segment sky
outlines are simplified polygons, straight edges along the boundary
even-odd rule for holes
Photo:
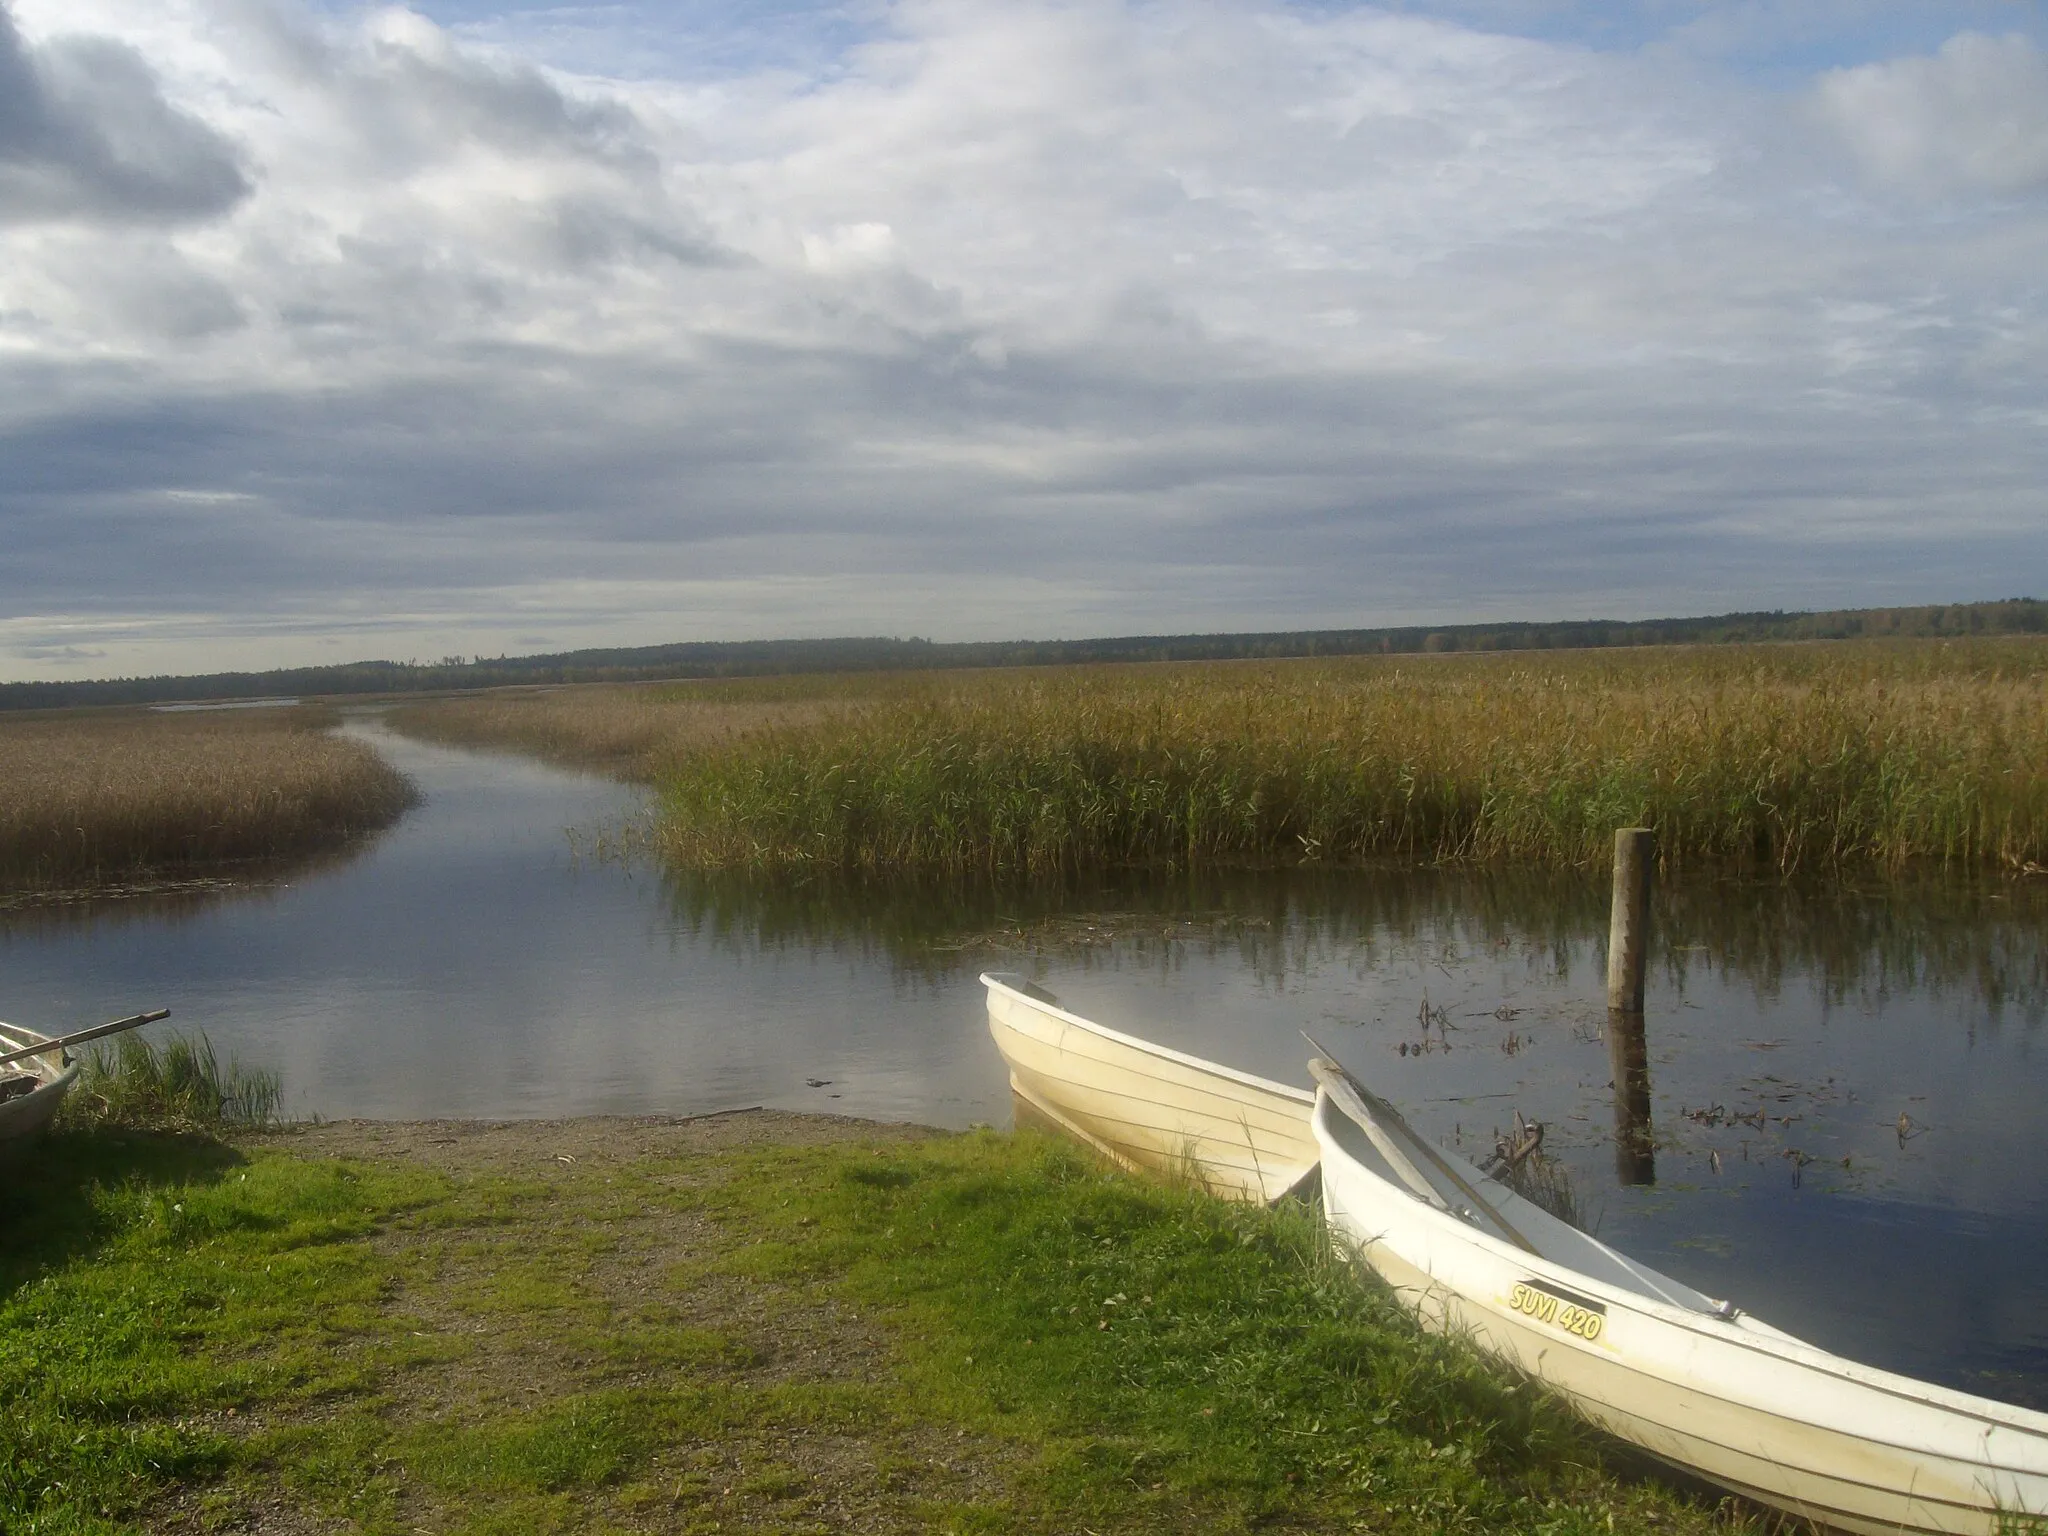
[[[2048,594],[2048,15],[2025,0],[1448,0],[1391,5],[1192,0],[424,1],[410,9],[290,0],[0,0],[0,678],[73,678],[780,636],[1066,637],[1872,606]]]

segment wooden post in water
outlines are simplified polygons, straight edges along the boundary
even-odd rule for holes
[[[1651,873],[1655,854],[1655,837],[1651,829],[1636,827],[1617,830],[1615,839],[1608,961],[1608,1008],[1641,1016],[1645,997],[1645,958]]]
[[[1616,832],[1608,961],[1608,1042],[1615,1097],[1617,1174],[1623,1184],[1644,1185],[1654,1183],[1654,1157],[1644,1005],[1651,873],[1655,854],[1654,832],[1645,828],[1623,828]]]

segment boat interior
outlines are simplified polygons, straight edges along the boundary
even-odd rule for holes
[[[1560,1219],[1457,1156],[1429,1144],[1386,1106],[1355,1105],[1370,1123],[1339,1106],[1342,1095],[1326,1088],[1319,1093],[1314,1119],[1318,1133],[1375,1176],[1450,1217],[1503,1242],[1621,1290],[1692,1311],[1715,1312],[1717,1304],[1703,1293],[1634,1261]]]
[[[61,1066],[42,1055],[33,1055],[0,1065],[0,1103],[25,1096],[40,1086],[46,1078],[61,1070]],[[39,1043],[47,1037],[17,1027],[0,1024],[0,1054]]]

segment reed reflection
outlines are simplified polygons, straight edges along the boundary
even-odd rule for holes
[[[210,917],[224,907],[271,902],[296,885],[344,870],[364,860],[392,831],[382,828],[335,848],[283,859],[244,861],[206,875],[146,877],[79,888],[0,888],[0,940],[66,931],[111,930],[127,925],[173,926]]]
[[[1605,881],[1593,873],[1377,865],[1337,870],[1310,868],[1123,874],[1087,881],[996,886],[983,882],[665,874],[668,909],[679,931],[742,951],[828,947],[888,961],[901,971],[943,977],[979,969],[993,956],[1057,955],[1085,964],[1090,953],[1119,948],[1119,965],[1138,959],[1171,966],[1177,951],[1236,961],[1261,981],[1278,982],[1310,965],[1342,958],[1368,968],[1424,940],[1452,955],[1508,946],[1542,958],[1561,982],[1597,961],[1610,914]],[[1920,875],[1879,883],[1791,883],[1679,870],[1659,880],[1651,901],[1650,971],[1681,1003],[1696,982],[1737,980],[1761,998],[1774,998],[1793,975],[1817,987],[1829,1008],[1909,993],[1968,1000],[1989,1028],[2014,1015],[2031,1032],[2048,1016],[2048,881]]]

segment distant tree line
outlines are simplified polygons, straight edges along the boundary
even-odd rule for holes
[[[683,643],[629,648],[600,648],[545,655],[412,662],[366,661],[336,665],[202,675],[0,684],[0,710],[305,696],[403,694],[551,683],[700,679],[808,673],[1158,661],[1266,659],[1897,637],[1958,637],[2048,633],[2048,602],[2023,598],[1955,605],[1806,612],[1772,611],[1638,621],[1585,620],[1261,633],[1125,637],[1077,640],[938,643],[922,639],[868,638]]]

